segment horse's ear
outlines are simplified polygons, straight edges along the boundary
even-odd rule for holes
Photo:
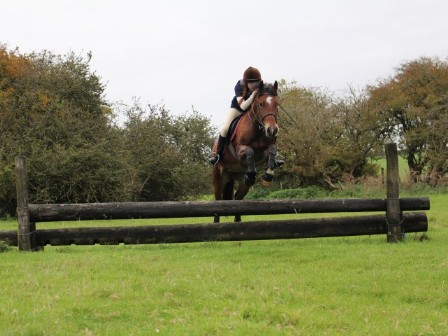
[[[264,88],[264,82],[265,81],[261,80],[259,86],[259,92],[261,92]]]
[[[273,87],[274,87],[275,96],[276,94],[277,96],[278,87],[278,83],[276,80]]]

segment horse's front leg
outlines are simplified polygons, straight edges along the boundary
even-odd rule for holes
[[[247,186],[253,186],[255,183],[256,170],[255,163],[255,152],[253,148],[249,146],[242,146],[240,149],[239,154],[239,158],[241,162],[242,162],[246,161],[247,167],[247,172],[244,178],[244,181]]]
[[[274,176],[275,160],[275,158],[277,154],[277,148],[276,144],[271,144],[268,148],[268,161],[267,165],[268,167],[264,175],[263,176],[263,184],[264,186],[268,186],[272,180]]]

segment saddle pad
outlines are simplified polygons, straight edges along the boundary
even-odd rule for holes
[[[230,136],[231,134],[229,143],[231,143],[231,142],[235,136],[240,122],[244,114],[242,114],[236,118],[231,122],[228,133]]]

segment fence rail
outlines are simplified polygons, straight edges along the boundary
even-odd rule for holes
[[[19,249],[25,251],[37,250],[46,245],[93,244],[117,244],[184,243],[183,242],[280,239],[387,234],[387,242],[396,242],[402,240],[405,233],[428,231],[428,221],[425,212],[402,213],[405,211],[430,210],[430,198],[399,198],[398,156],[396,144],[389,144],[385,147],[387,164],[387,199],[329,199],[305,200],[241,201],[181,202],[140,202],[65,204],[28,204],[28,196],[25,157],[16,158],[16,176],[18,224],[18,231],[0,231],[0,239],[11,245],[18,245]],[[291,214],[297,218],[285,220],[268,220],[238,223],[188,224],[119,227],[48,229],[36,229],[36,223],[40,222],[119,219],[201,217],[228,216],[239,215]],[[299,219],[301,214],[309,213],[362,212],[379,212],[386,212],[382,215],[372,215],[344,217]]]
[[[225,216],[230,216],[238,214],[243,215],[296,214],[317,213],[354,212],[374,212],[387,210],[387,199],[361,199],[325,199],[303,200],[241,201],[205,201],[183,202],[141,202],[107,203],[61,204],[29,204],[29,221],[42,222],[84,220],[120,219],[145,218],[172,218],[195,217],[208,217],[216,215]],[[398,201],[402,211],[415,210],[428,210],[430,206],[429,198],[403,198]]]

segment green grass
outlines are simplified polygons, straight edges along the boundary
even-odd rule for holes
[[[404,180],[408,177],[409,173],[409,168],[406,160],[403,156],[399,155],[398,158],[399,175],[402,180]],[[387,163],[385,157],[377,159],[373,162],[379,165],[379,167],[384,169],[384,173],[386,174],[387,168]]]
[[[431,209],[428,213],[429,223],[428,240],[420,241],[421,234],[410,234],[404,243],[386,244],[385,236],[241,242],[210,242],[187,244],[46,247],[44,252],[20,253],[15,249],[0,254],[0,335],[444,335],[448,334],[448,195],[433,195],[431,199]],[[14,222],[0,223],[0,229],[16,227]],[[123,221],[118,224],[135,225],[135,221]],[[67,222],[44,225],[71,225]],[[85,224],[96,225],[101,221],[95,221]],[[245,220],[254,219],[246,215]]]

